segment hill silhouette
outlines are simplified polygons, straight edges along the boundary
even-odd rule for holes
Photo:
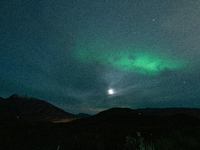
[[[152,108],[140,109],[118,108],[112,108],[101,112],[88,118],[81,119],[70,122],[64,125],[67,128],[71,135],[75,134],[75,135],[79,134],[83,136],[87,135],[87,138],[95,140],[96,135],[98,137],[96,143],[99,144],[98,142],[103,142],[101,141],[103,138],[104,148],[107,149],[138,149],[133,147],[139,144],[144,149],[153,149],[152,144],[153,142],[158,149],[171,149],[169,148],[164,148],[169,142],[172,146],[173,150],[174,146],[180,146],[184,145],[186,147],[180,149],[197,149],[200,145],[197,141],[199,140],[198,136],[200,132],[200,126],[199,109],[185,108]],[[143,145],[137,141],[143,140]],[[192,139],[191,141],[187,141],[187,139]],[[128,148],[125,146],[129,145]],[[174,149],[179,149],[178,147]],[[82,138],[78,136],[80,139]]]
[[[27,150],[25,149],[33,150],[37,149],[46,150],[60,149],[77,150],[87,149],[122,150],[136,149],[153,150],[159,149],[168,150],[178,149],[185,150],[191,149],[198,150],[200,146],[200,117],[200,109],[192,108],[150,108],[140,109],[118,108],[112,108],[98,113],[98,114],[91,116],[86,115],[86,117],[84,118],[77,119],[77,116],[66,112],[42,100],[21,95],[17,95],[16,94],[5,99],[0,97],[0,115],[1,119],[0,130],[1,130],[0,137],[0,145],[2,149],[16,149]],[[70,119],[76,119],[65,123],[63,119]],[[4,121],[8,118],[13,121]]]
[[[129,128],[127,127],[142,128],[169,128],[190,127],[199,127],[200,125],[200,109],[194,108],[152,108],[140,109],[118,108],[112,108],[107,110],[106,110],[99,113],[88,118],[73,121],[72,124],[77,126],[81,125],[85,128],[87,127],[91,129],[100,128],[105,128],[105,130],[106,131],[109,127],[115,130],[115,127],[119,127],[124,128],[125,131]],[[78,127],[76,128],[80,128],[82,127]]]
[[[15,118],[27,120],[38,121],[46,121],[61,122],[65,122],[70,121],[75,119],[80,118],[80,117],[66,112],[59,108],[43,100],[41,100],[23,95],[15,94],[5,99],[4,98],[0,98],[0,110],[1,114],[0,114],[2,118]]]

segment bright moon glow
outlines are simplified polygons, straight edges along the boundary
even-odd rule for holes
[[[114,90],[113,89],[109,89],[108,92],[108,94],[112,95],[113,93],[114,95]]]

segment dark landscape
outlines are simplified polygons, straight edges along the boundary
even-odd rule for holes
[[[95,115],[88,115],[82,113],[82,117],[68,113],[42,100],[19,95],[16,94],[6,99],[2,98],[0,100],[1,121],[0,128],[0,145],[1,149],[12,150],[73,150],[81,149],[102,150],[117,150],[115,149],[126,150],[183,150],[190,149],[195,150],[199,149],[200,145],[200,118],[200,109],[190,108],[150,108],[140,109],[118,108],[112,108],[101,112]]]
[[[136,150],[200,150],[200,41],[200,0],[0,0],[0,137],[0,150]]]

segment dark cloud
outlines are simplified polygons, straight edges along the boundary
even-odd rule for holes
[[[161,23],[161,26],[164,31],[166,37],[170,37],[171,38],[171,42],[174,46],[174,50],[175,54],[180,56],[189,61],[191,69],[194,69],[194,66],[198,66],[199,62],[198,58],[200,53],[199,52],[199,48],[200,46],[198,40],[199,42],[200,35],[199,37],[200,31],[199,29],[200,21],[198,18],[200,11],[198,5],[199,7],[199,2],[197,1],[183,1],[183,3],[175,2],[171,4],[167,11],[167,13],[163,19]]]

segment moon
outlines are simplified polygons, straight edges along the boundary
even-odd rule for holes
[[[109,95],[113,95],[115,93],[114,90],[115,89],[109,89],[108,92]]]

